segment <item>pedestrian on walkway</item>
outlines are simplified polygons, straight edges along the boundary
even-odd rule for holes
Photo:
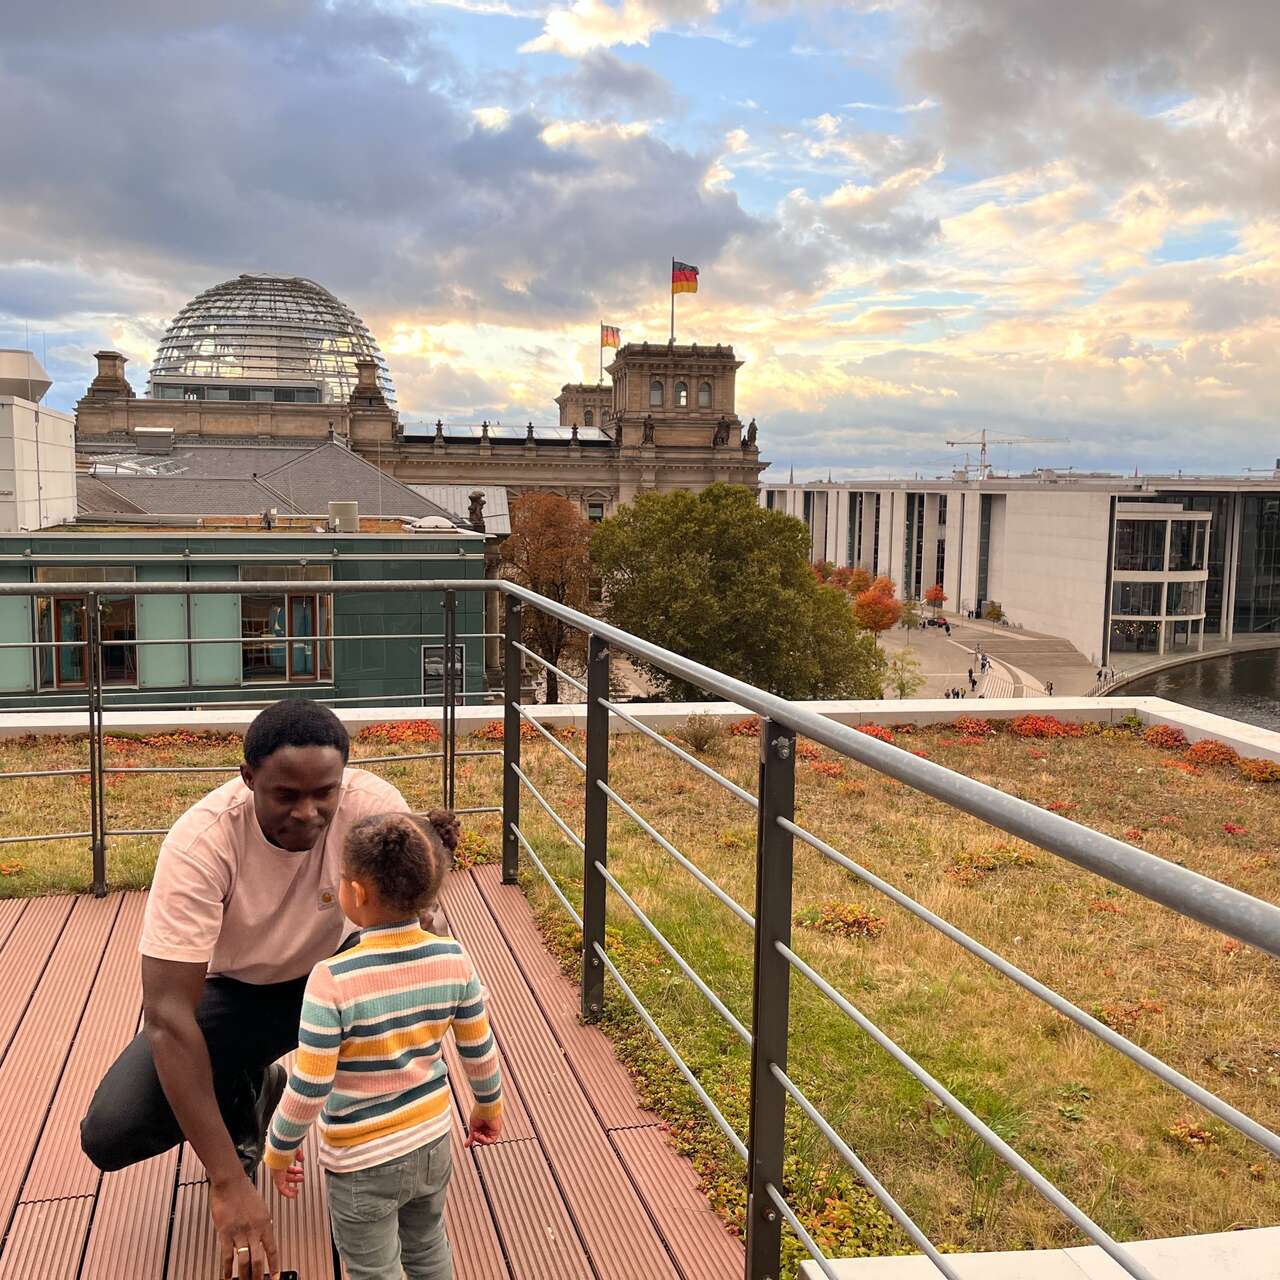
[[[969,682],[972,684],[974,680],[974,672],[972,666],[970,666],[967,673]]]
[[[1049,681],[1046,685],[1046,695],[1052,698],[1054,689],[1053,682]]]

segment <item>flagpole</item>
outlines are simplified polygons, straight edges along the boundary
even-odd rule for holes
[[[601,328],[599,336],[600,340],[599,356],[600,360],[600,364],[598,380],[598,386],[602,386],[603,376],[603,351],[604,347],[603,340],[603,325],[601,322]]]
[[[674,282],[675,260],[673,256],[672,260],[671,309],[671,324],[670,333],[671,341],[674,345],[674,330],[675,300]]]

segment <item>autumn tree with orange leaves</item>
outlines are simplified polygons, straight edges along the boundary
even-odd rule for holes
[[[529,493],[516,498],[511,505],[511,533],[499,549],[504,577],[565,606],[584,612],[588,611],[591,574],[590,548],[592,527],[576,505],[564,497],[547,493]],[[584,633],[528,605],[522,611],[523,643],[547,662],[562,667],[566,659],[580,661],[586,651]],[[555,671],[547,670],[546,700],[550,705],[559,701],[559,680]]]
[[[883,575],[876,578],[867,589],[856,596],[852,606],[854,616],[859,626],[877,636],[897,625],[902,616],[903,605],[895,596],[895,586],[891,579]]]

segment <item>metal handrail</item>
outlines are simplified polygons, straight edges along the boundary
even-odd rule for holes
[[[1054,1009],[1129,1058],[1138,1065],[1268,1150],[1280,1158],[1280,1136],[1276,1135],[1065,998],[921,904],[795,823],[781,818],[778,824],[812,848],[848,871]]]
[[[584,683],[566,673],[562,669],[521,643],[515,643],[513,647],[548,671],[554,673],[561,679],[571,686],[586,694],[587,688]]]
[[[553,893],[580,929],[583,927],[583,919],[563,892],[549,871],[536,853],[518,825],[511,823],[510,829]]]
[[[526,722],[534,728],[558,751],[567,758],[582,772],[586,773],[586,764],[562,743],[519,703],[513,704],[522,721]]]
[[[1134,1259],[1107,1233],[941,1083],[790,948],[778,942],[775,947],[793,969],[804,976],[825,996],[953,1113],[1042,1196],[1099,1246],[1120,1266],[1137,1280],[1156,1280],[1149,1271]]]

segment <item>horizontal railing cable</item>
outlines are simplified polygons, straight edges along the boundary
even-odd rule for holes
[[[596,861],[595,866],[607,883],[630,909],[639,922],[712,1006],[746,1044],[750,1045],[752,1037],[750,1032],[688,963],[620,884],[603,863]]]
[[[477,806],[473,807],[456,807],[451,810],[456,815],[473,815],[499,813],[503,812],[501,806]]]
[[[784,818],[779,818],[779,825],[798,839],[839,865],[1075,1023],[1275,1155],[1280,1157],[1280,1137],[1131,1041],[912,898],[803,828]]]
[[[91,765],[87,762],[82,768],[70,768],[43,770],[4,772],[0,774],[0,780],[9,780],[66,776],[82,776],[88,774]]]
[[[755,928],[755,918],[739,904],[713,880],[709,877],[639,814],[636,810],[605,782],[599,780],[598,785],[611,800],[620,808],[648,835],[653,839],[710,892],[751,929]]]
[[[654,1020],[602,947],[597,943],[594,950],[638,1015],[658,1041],[725,1137],[744,1162],[748,1161],[748,1150],[705,1089]]]
[[[1062,1192],[874,1023],[851,1002],[785,944],[775,941],[774,947],[788,962],[966,1125],[1007,1164],[1023,1177],[1041,1196],[1056,1208],[1136,1280],[1155,1280],[1152,1274]]]
[[[585,773],[586,769],[585,763],[562,743],[519,703],[512,703],[515,709],[520,717],[534,728],[558,751],[576,765],[579,770]]]
[[[770,1182],[766,1188],[771,1200],[828,1280],[840,1280],[839,1275],[834,1270],[830,1261],[822,1251],[781,1194]]]
[[[563,820],[519,766],[513,763],[510,767],[520,779],[544,810],[552,819],[569,840],[581,851],[585,850],[584,842]]]
[[[870,1190],[908,1236],[949,1280],[961,1280],[919,1227],[840,1135],[836,1131],[789,1076],[775,1064],[770,1063],[771,1073],[837,1152]]]
[[[86,839],[91,837],[93,833],[89,831],[57,833],[0,837],[0,844],[38,843],[47,841],[71,839]]]
[[[518,826],[513,822],[509,827],[553,893],[580,929],[584,926],[582,917],[574,907],[536,853]]]
[[[684,761],[753,808],[758,808],[758,800],[752,793],[724,776],[646,725],[635,717],[620,709],[617,704],[601,699],[599,703],[613,714]]]
[[[536,653],[528,647],[517,642],[513,647],[532,659],[548,671],[553,672],[567,683],[580,691],[585,695],[587,691],[586,685]]]

